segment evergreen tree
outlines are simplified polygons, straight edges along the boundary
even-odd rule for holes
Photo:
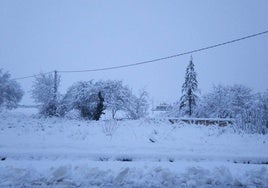
[[[189,64],[186,70],[185,78],[185,82],[183,83],[182,90],[182,96],[180,99],[180,110],[183,110],[184,115],[192,116],[195,105],[196,107],[197,97],[196,93],[198,90],[198,86],[197,75],[194,69],[194,66],[192,56]]]
[[[93,116],[93,120],[94,120],[98,121],[100,118],[102,114],[104,114],[103,110],[104,111],[105,110],[104,106],[103,102],[104,104],[104,98],[102,96],[101,92],[98,93],[98,98],[99,100],[98,104],[96,108],[96,110]]]

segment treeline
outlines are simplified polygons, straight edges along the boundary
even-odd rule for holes
[[[72,111],[78,111],[82,118],[90,120],[99,120],[105,112],[111,112],[111,118],[115,119],[118,112],[123,113],[126,118],[133,119],[138,119],[144,117],[148,114],[148,110],[149,106],[148,101],[148,94],[145,90],[141,90],[138,95],[135,95],[132,90],[121,81],[114,80],[98,81],[93,81],[95,80],[77,82],[70,86],[65,94],[61,94],[59,91],[60,81],[60,77],[55,71],[55,74],[41,74],[35,77],[32,88],[32,96],[34,100],[38,105],[40,114],[47,117],[56,116],[64,117],[67,114]],[[8,72],[3,72],[0,68],[0,108],[6,108],[11,109],[17,107],[19,102],[22,98],[23,92],[19,85],[16,81],[12,80]]]
[[[194,107],[192,105],[192,114],[190,117],[201,118],[231,118],[235,120],[235,124],[234,129],[241,130],[252,133],[267,133],[268,127],[268,90],[265,92],[254,93],[251,89],[245,86],[241,85],[225,85],[218,85],[214,86],[210,92],[206,94],[197,96]],[[184,108],[179,108],[179,104],[173,106],[173,110],[169,113],[172,116],[185,116],[189,117],[189,116]]]
[[[69,87],[65,94],[61,94],[58,89],[60,82],[60,77],[53,74],[39,74],[33,83],[32,96],[38,105],[40,114],[48,117],[55,116],[63,117],[74,111],[79,112],[79,117],[90,120],[99,120],[104,113],[109,112],[114,120],[119,113],[130,119],[138,119],[148,115],[148,93],[143,90],[136,96],[129,87],[124,85],[122,81],[111,80],[103,81],[83,81],[75,83]],[[196,75],[191,60],[186,72],[186,80],[183,86],[181,99],[168,114],[172,116],[182,117],[219,118],[234,118],[236,123],[234,128],[252,133],[261,133],[266,134],[268,129],[268,91],[260,93],[255,93],[248,87],[241,85],[226,86],[222,85],[214,86],[210,92],[204,95],[200,95],[197,85]],[[23,92],[18,83],[10,78],[10,74],[0,70],[0,108],[7,108],[9,109],[16,108],[23,95]]]
[[[174,107],[173,111],[178,117],[185,116],[189,117],[212,118],[233,118],[235,121],[235,128],[248,132],[255,133],[267,133],[268,127],[268,91],[261,93],[255,93],[249,88],[245,86],[241,85],[226,86],[220,85],[213,87],[211,92],[200,97],[200,91],[198,88],[197,74],[196,74],[192,57],[191,58],[189,64],[187,67],[185,75],[185,81],[182,86],[182,95],[178,104]]]
[[[99,120],[104,111],[109,111],[112,115],[113,120],[119,111],[125,114],[129,119],[138,119],[147,115],[148,107],[147,99],[148,95],[146,91],[141,91],[138,96],[134,95],[131,89],[123,84],[122,81],[111,80],[103,81],[82,81],[75,83],[71,86],[70,86],[65,94],[59,94],[58,87],[60,84],[60,77],[52,74],[40,74],[35,80],[33,85],[32,96],[36,102],[40,104],[40,113],[46,116],[65,116],[69,112],[73,110],[77,110],[82,118],[92,120]]]

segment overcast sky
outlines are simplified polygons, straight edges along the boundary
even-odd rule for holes
[[[199,48],[267,30],[268,30],[268,0],[225,0],[219,1],[209,0],[195,1],[187,0],[183,1],[137,0],[133,1],[69,0],[0,0],[0,68],[10,72],[13,77],[29,76],[34,74],[56,70],[80,70],[107,67],[134,63],[175,54]],[[257,91],[265,91],[268,87],[268,34],[206,51],[192,54],[199,82],[199,87],[202,93],[206,93],[211,89],[213,84],[243,84]],[[145,88],[156,103],[164,101],[169,102],[178,101],[181,94],[181,87],[184,81],[185,71],[190,59],[190,55],[180,57],[141,66],[100,72],[62,74],[61,92],[65,92],[70,85],[77,81],[87,81],[93,79],[117,79],[122,80],[136,91]],[[33,82],[32,78],[18,81],[26,92],[22,103],[31,103],[29,91]]]

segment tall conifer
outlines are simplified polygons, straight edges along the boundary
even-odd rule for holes
[[[194,69],[194,65],[192,55],[188,66],[186,70],[185,79],[185,81],[182,86],[182,96],[180,99],[180,110],[183,110],[184,115],[192,116],[194,108],[196,105],[197,98],[198,98],[196,94],[198,91],[198,86],[197,75]]]

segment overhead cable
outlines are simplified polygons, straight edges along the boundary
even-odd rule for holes
[[[185,55],[191,54],[202,51],[214,48],[232,43],[233,43],[250,38],[251,38],[268,33],[268,30],[262,32],[250,35],[240,38],[232,40],[226,42],[220,43],[205,47],[189,51],[180,53],[173,55],[168,56],[154,59],[140,62],[130,64],[115,66],[100,68],[84,70],[63,71],[59,71],[57,72],[66,73],[85,72],[89,72],[102,71],[116,69],[124,68],[129,67],[141,65],[155,62],[173,58]]]
[[[100,68],[83,70],[62,70],[56,72],[63,73],[73,73],[90,72],[103,71],[117,69],[130,67],[142,65],[160,61],[186,55],[191,54],[198,52],[207,50],[218,47],[226,45],[240,41],[255,37],[266,34],[268,33],[268,30],[265,31],[253,34],[239,38],[216,44],[205,47],[184,52],[173,55],[168,56],[154,59],[150,60],[143,61],[135,63],[122,65],[117,66],[113,66]],[[15,78],[12,80],[16,80],[30,78],[38,76],[42,74],[42,73],[38,74],[37,74],[29,76]],[[48,74],[53,72],[55,71],[49,71],[51,72],[43,73],[44,74]]]

